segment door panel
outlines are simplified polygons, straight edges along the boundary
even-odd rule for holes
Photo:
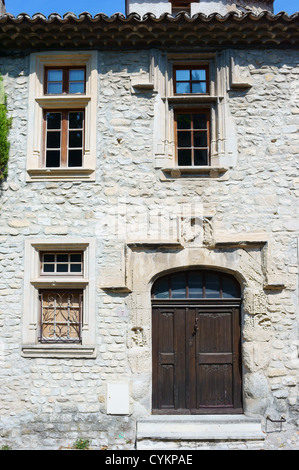
[[[229,307],[221,305],[212,307],[187,305],[183,306],[173,301],[174,305],[170,306],[153,306],[153,413],[187,414],[210,413],[242,413],[241,400],[240,341],[240,315],[239,308]]]

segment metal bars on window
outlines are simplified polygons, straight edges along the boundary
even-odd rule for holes
[[[40,336],[39,341],[46,343],[52,342],[59,343],[63,343],[67,342],[74,343],[81,343],[82,317],[82,312],[83,294],[82,290],[42,290],[39,292],[40,304]]]

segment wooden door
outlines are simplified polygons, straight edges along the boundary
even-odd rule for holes
[[[189,414],[242,413],[241,389],[240,332],[240,310],[238,302],[224,301],[173,301],[153,301],[153,322],[152,326],[153,344],[153,414]]]

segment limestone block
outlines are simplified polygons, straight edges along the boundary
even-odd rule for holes
[[[243,344],[243,360],[244,364],[250,371],[254,372],[260,370],[266,369],[270,363],[271,357],[271,345],[267,342],[247,342]]]
[[[255,372],[257,373],[246,374],[244,384],[244,391],[247,396],[251,398],[264,398],[268,396],[269,392],[269,387],[268,382],[264,374],[260,372]]]

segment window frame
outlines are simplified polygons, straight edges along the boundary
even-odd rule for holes
[[[40,259],[40,276],[74,276],[83,277],[84,271],[84,255],[82,251],[64,251],[66,252],[49,250],[47,251],[39,251]],[[72,272],[69,270],[66,272],[53,271],[53,272],[48,271],[44,271],[44,264],[54,264],[54,266],[61,264],[67,264],[68,268],[72,263],[69,257],[73,254],[81,255],[81,262],[73,262],[73,264],[81,264],[81,272]],[[57,261],[57,256],[62,254],[67,255],[69,259],[67,262],[61,262]],[[54,255],[54,262],[49,262],[51,261],[45,262],[43,258],[46,255]]]
[[[85,109],[43,109],[43,152],[42,161],[43,167],[48,169],[53,168],[57,169],[64,168],[82,168],[84,165],[84,159],[85,137]],[[61,126],[60,133],[61,131],[60,147],[60,165],[57,167],[46,166],[47,143],[47,131],[48,133],[47,124],[47,114],[51,112],[54,113],[61,113]],[[68,115],[72,112],[83,112],[82,141],[82,166],[71,166],[68,164],[69,138],[69,119]]]
[[[82,344],[82,335],[83,313],[83,289],[39,289],[38,296],[39,297],[40,309],[38,331],[38,343],[45,344]],[[78,308],[78,322],[73,322],[68,318],[66,322],[68,330],[71,324],[76,324],[78,328],[78,335],[73,338],[59,339],[52,339],[43,335],[44,325],[53,325],[53,333],[55,337],[57,331],[56,326],[59,330],[58,322],[61,326],[61,321],[56,321],[55,316],[57,315],[56,300],[55,298],[54,316],[53,321],[49,322],[44,321],[44,310],[49,308],[43,306],[43,296],[47,293],[57,294],[64,293],[69,295],[72,294],[77,294],[79,299]]]
[[[192,114],[190,115],[199,114],[205,114],[207,118],[207,148],[208,152],[207,163],[204,165],[194,165],[194,149],[198,147],[191,146],[191,165],[188,165],[189,168],[195,168],[203,166],[210,166],[211,162],[211,132],[210,128],[211,124],[211,115],[210,108],[190,107],[186,108],[174,108],[174,128],[175,150],[175,164],[179,169],[185,165],[179,165],[178,158],[178,140],[177,117],[178,114]],[[190,129],[192,137],[193,142],[193,134],[194,130]]]
[[[171,6],[171,11],[173,15],[175,15],[181,12],[185,12],[189,14],[190,16],[191,12],[191,1],[193,0],[170,0]]]
[[[95,306],[96,284],[95,272],[96,268],[96,242],[94,238],[65,240],[57,239],[26,239],[25,244],[25,259],[24,286],[22,343],[21,349],[23,357],[51,357],[62,358],[66,357],[75,358],[96,358],[96,311]],[[82,290],[83,298],[81,342],[49,342],[43,343],[39,341],[40,327],[40,306],[39,293],[44,290],[52,290],[53,292],[61,290],[75,291]],[[61,254],[82,252],[83,272],[78,276],[69,273],[49,275],[49,273],[42,273],[41,266],[41,253],[55,253]]]
[[[94,117],[97,113],[98,75],[98,51],[44,51],[30,54],[29,95],[27,151],[26,182],[41,181],[95,181],[95,175],[97,160],[97,121]],[[44,160],[44,110],[65,110],[84,110],[84,123],[85,127],[84,138],[84,151],[82,167],[45,167]],[[46,69],[51,69],[85,69],[85,93],[45,94]]]
[[[68,65],[70,66],[62,66],[58,67],[52,66],[45,66],[44,73],[44,95],[47,95],[52,96],[56,94],[52,93],[48,93],[48,84],[49,83],[48,76],[48,72],[51,70],[62,70],[63,74],[62,87],[62,93],[57,93],[57,95],[66,94],[73,96],[71,95],[81,95],[86,93],[86,66],[74,66]],[[70,93],[69,88],[70,81],[69,76],[69,75],[70,70],[84,70],[84,91],[80,93]]]
[[[193,62],[195,63],[185,64],[179,64],[181,65],[175,64],[173,66],[173,90],[174,96],[181,96],[179,95],[188,96],[194,96],[198,95],[203,96],[207,95],[207,97],[210,93],[210,69],[209,64],[204,64]],[[187,82],[190,83],[190,91],[192,88],[192,83],[196,82],[197,81],[191,79],[191,71],[196,69],[203,70],[205,70],[206,74],[206,79],[207,80],[203,81],[206,85],[206,92],[201,93],[199,92],[181,93],[177,92],[176,87],[177,83],[176,76],[176,71],[179,70],[189,70],[190,72],[190,80]]]

